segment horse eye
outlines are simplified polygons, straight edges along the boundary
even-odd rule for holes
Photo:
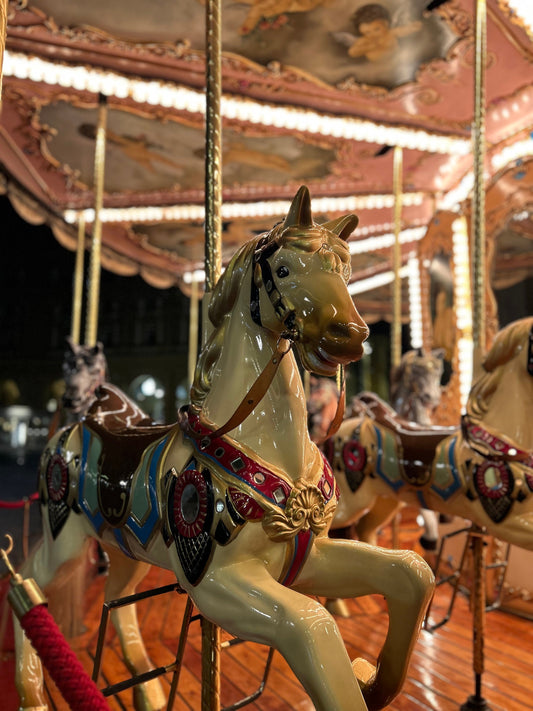
[[[287,277],[290,273],[288,268],[283,265],[278,268],[276,272],[278,277],[281,278]]]

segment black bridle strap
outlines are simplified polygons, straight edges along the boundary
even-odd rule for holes
[[[284,299],[276,285],[268,259],[280,246],[274,241],[264,246],[261,241],[258,244],[254,257],[254,268],[252,269],[251,280],[250,311],[252,319],[258,326],[262,326],[262,322],[260,310],[260,295],[255,276],[255,266],[258,265],[261,272],[261,278],[266,291],[277,317],[287,330],[282,336],[291,338],[291,340],[297,340],[298,336],[295,320],[295,310],[287,306]]]

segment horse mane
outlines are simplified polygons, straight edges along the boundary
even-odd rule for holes
[[[533,323],[533,317],[528,317],[511,323],[498,332],[491,347],[482,364],[485,372],[481,375],[471,388],[466,407],[466,411],[469,417],[482,418],[489,409],[492,396],[499,386],[503,373],[501,366],[505,365],[522,351],[527,340]]]
[[[345,240],[327,227],[314,223],[308,226],[302,225],[286,227],[284,223],[279,223],[270,232],[260,235],[243,245],[233,257],[217,283],[210,299],[208,314],[214,330],[199,357],[191,390],[191,405],[199,410],[211,386],[213,369],[220,355],[224,342],[224,336],[229,317],[237,299],[242,285],[242,279],[248,268],[258,244],[262,242],[259,249],[263,249],[275,241],[279,247],[307,253],[319,253],[325,270],[340,274],[347,283],[351,274],[351,262],[349,249]]]

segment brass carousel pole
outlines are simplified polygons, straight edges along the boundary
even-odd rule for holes
[[[198,340],[199,292],[199,286],[194,274],[191,283],[190,303],[189,314],[189,340],[188,363],[188,385],[191,386],[193,382],[195,369],[197,360]]]
[[[103,201],[106,135],[107,113],[107,98],[100,93],[99,102],[98,123],[96,137],[94,168],[95,212],[93,226],[89,279],[88,310],[85,337],[85,344],[89,346],[95,345],[97,338],[100,280],[101,258],[101,212]]]
[[[0,107],[1,105],[1,95],[2,81],[3,59],[4,52],[5,48],[7,29],[7,8],[8,0],[0,0]]]
[[[486,55],[486,0],[476,0],[475,69],[473,143],[474,163],[474,188],[472,204],[473,270],[473,340],[474,350],[473,359],[474,375],[478,372],[485,349],[486,324],[485,303],[485,278],[486,274],[485,239],[485,205],[484,182],[485,144],[485,77]],[[471,606],[473,618],[473,668],[475,680],[475,691],[461,707],[461,711],[491,711],[482,694],[482,677],[484,670],[484,648],[486,599],[485,578],[485,542],[483,532],[479,527],[473,526],[471,535],[473,559],[473,588],[471,592]]]
[[[401,360],[402,342],[401,295],[401,252],[400,241],[402,202],[402,181],[403,159],[403,149],[395,145],[393,157],[394,231],[393,262],[394,279],[393,284],[393,314],[391,348],[391,365],[393,369],[399,366]],[[392,548],[399,548],[399,522],[401,514],[397,514],[392,521]]]
[[[222,187],[221,172],[222,168],[221,147],[221,0],[207,0],[206,5],[206,138],[205,171],[205,287],[206,296],[213,291],[221,272],[221,205]],[[220,711],[220,629],[210,621],[202,617],[202,711]],[[205,313],[209,299],[204,299],[204,324],[208,323]]]
[[[485,78],[486,56],[486,0],[476,0],[475,70],[474,99],[473,149],[474,169],[474,186],[472,202],[472,220],[471,231],[472,235],[473,293],[473,335],[474,357],[474,375],[476,374],[484,355],[486,344],[486,311],[485,288],[486,266],[485,223],[485,195],[484,176],[485,154]]]
[[[85,237],[85,220],[82,214],[78,224],[78,233],[73,286],[73,294],[71,324],[71,339],[74,345],[79,345],[80,341],[82,302],[84,259]]]
[[[393,292],[393,310],[391,363],[394,368],[400,364],[401,356],[401,278],[400,274],[401,264],[400,232],[401,228],[402,196],[402,175],[403,151],[401,147],[397,146],[394,148],[393,167],[394,220],[394,229],[393,268],[394,273]]]

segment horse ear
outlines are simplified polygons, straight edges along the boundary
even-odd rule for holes
[[[305,186],[301,186],[293,200],[286,218],[283,224],[283,228],[296,227],[311,227],[313,224],[311,209],[311,203],[309,189]]]
[[[353,214],[343,216],[322,224],[323,227],[336,234],[339,238],[346,240],[353,232],[357,226],[359,221],[358,217]]]
[[[66,336],[66,341],[68,349],[69,350],[74,353],[75,351],[75,345],[73,341],[71,336],[69,335],[70,336]]]
[[[257,262],[254,266],[254,270],[253,275],[254,283],[257,288],[261,288],[263,284],[262,273],[260,265]]]

